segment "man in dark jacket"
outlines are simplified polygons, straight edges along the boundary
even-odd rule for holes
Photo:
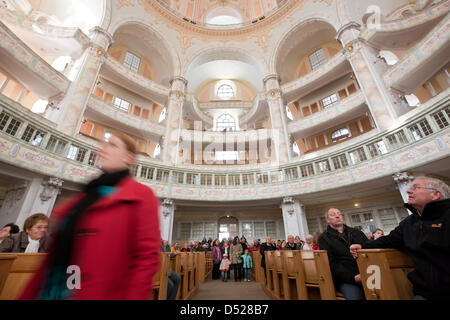
[[[415,263],[415,270],[409,273],[408,277],[414,287],[414,299],[420,300],[425,299],[450,299],[450,187],[440,180],[428,177],[417,177],[407,191],[408,195],[408,203],[404,205],[413,213],[402,221],[389,235],[380,237],[376,240],[365,243],[361,246],[356,244],[350,247],[352,255],[357,258],[357,250],[363,248],[394,248],[400,250],[405,250]]]
[[[360,230],[346,226],[343,222],[343,217],[339,209],[332,207],[327,210],[326,215],[326,219],[328,226],[326,230],[320,235],[318,240],[320,250],[327,250],[332,276],[337,289],[342,293],[347,300],[360,300],[364,299],[364,293],[362,288],[360,275],[356,261],[349,251],[350,245],[354,243],[362,244],[367,241],[367,237]]]
[[[296,244],[294,241],[294,237],[293,235],[289,235],[288,237],[288,241],[283,249],[284,250],[301,250],[302,248],[301,244]]]

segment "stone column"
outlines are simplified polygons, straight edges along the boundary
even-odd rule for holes
[[[36,178],[28,182],[16,185],[8,189],[6,195],[4,202],[0,211],[0,225],[3,225],[12,222],[16,223],[21,229],[25,220],[34,213],[43,213],[50,217],[57,196],[61,189],[63,180],[55,177],[51,177],[47,179]]]
[[[408,203],[408,196],[407,192],[406,192],[409,186],[414,179],[414,177],[407,172],[398,172],[394,174],[393,173],[393,178],[397,186],[397,188],[401,194],[404,203]],[[407,210],[409,214],[412,214],[411,211]]]
[[[181,77],[175,77],[170,80],[171,88],[167,109],[166,129],[164,139],[163,147],[161,151],[162,157],[161,156],[163,162],[168,165],[177,165],[179,160],[178,157],[179,142],[182,120],[183,105],[185,98],[185,92],[187,84],[187,80]]]
[[[169,199],[164,199],[162,203],[161,202],[160,213],[160,223],[161,237],[163,240],[167,240],[170,244],[172,241],[172,237],[174,213],[175,207],[173,200]]]
[[[345,49],[346,56],[352,67],[372,115],[377,126],[381,130],[387,129],[396,124],[395,116],[397,112],[401,114],[404,110],[400,110],[405,106],[400,106],[400,100],[395,98],[389,93],[384,84],[380,70],[377,73],[376,61],[381,66],[381,60],[377,59],[376,51],[361,41],[358,37],[360,32],[359,30],[361,26],[355,22],[350,22],[341,28],[338,32],[337,38],[341,43]],[[399,105],[397,108],[394,102]]]
[[[304,206],[299,201],[294,199],[290,197],[284,197],[281,205],[284,225],[285,233],[285,239],[289,234],[294,236],[299,235],[303,241],[309,232],[306,219],[305,210]]]
[[[263,81],[265,87],[272,127],[272,145],[271,143],[272,150],[275,150],[277,164],[285,164],[291,161],[291,149],[289,141],[287,126],[287,121],[285,111],[285,106],[281,94],[279,82],[279,77],[276,75],[270,75],[265,77]]]
[[[107,31],[99,27],[94,27],[91,31],[92,37],[92,41],[80,59],[80,67],[77,75],[71,84],[63,99],[55,98],[54,104],[46,114],[48,119],[58,124],[58,130],[73,136],[79,131],[81,120],[86,108],[90,96],[101,67],[106,59],[106,51],[113,42],[112,37]]]

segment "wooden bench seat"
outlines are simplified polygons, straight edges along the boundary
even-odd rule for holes
[[[413,287],[411,283],[407,278],[407,274],[414,269],[414,264],[411,258],[404,252],[393,249],[363,249],[358,251],[358,255],[357,262],[360,273],[365,295],[367,300],[409,300],[413,298]]]

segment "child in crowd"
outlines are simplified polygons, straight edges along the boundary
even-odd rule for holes
[[[222,273],[222,280],[225,282],[227,282],[228,278],[228,273],[230,264],[231,264],[230,260],[228,260],[228,255],[226,254],[224,254],[219,268]]]
[[[248,252],[250,250],[246,249],[244,250],[244,254],[237,257],[243,260],[244,278],[244,279],[248,279],[246,281],[250,282],[251,281],[250,276],[250,271],[253,265],[252,263],[252,259]]]

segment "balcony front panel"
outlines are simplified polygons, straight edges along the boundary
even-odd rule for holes
[[[398,62],[387,71],[383,77],[385,83],[388,88],[393,88],[409,94],[422,84],[424,79],[429,79],[440,69],[446,65],[450,60],[449,51],[450,53],[450,15],[447,15],[445,19],[436,26],[431,33]]]
[[[33,92],[42,97],[51,97],[57,94],[66,92],[70,82],[64,75],[57,71],[32,50],[23,42],[0,21],[0,66],[13,76],[28,89]]]
[[[155,137],[161,137],[165,131],[165,127],[149,120],[138,117],[126,112],[122,111],[110,104],[92,95],[91,95],[88,102],[88,109],[100,114],[107,118],[105,123],[105,119],[102,119],[104,124],[108,124],[113,127],[117,122],[127,127],[129,131],[135,131],[136,128],[143,131],[149,135]]]
[[[224,108],[233,109],[248,109],[252,107],[254,102],[250,101],[230,101],[224,100],[222,101],[217,101],[203,102],[199,103],[200,110],[201,109],[220,109]]]
[[[357,114],[361,114],[365,101],[363,93],[361,91],[354,94],[325,109],[303,118],[288,122],[288,129],[289,133],[295,136],[300,135],[304,136],[314,134],[314,131],[324,130],[326,126],[328,126],[331,121],[334,123],[342,122],[346,120],[349,120]]]
[[[167,101],[170,91],[170,89],[151,80],[127,68],[118,61],[110,56],[108,56],[100,72],[105,78],[138,94],[161,105],[165,105]]]
[[[271,140],[273,134],[271,129],[264,129],[254,130],[222,132],[218,131],[198,131],[185,129],[181,129],[180,138],[185,142],[195,142],[204,144],[217,144],[219,145],[229,143],[235,145],[239,143],[245,144],[247,145],[252,143],[256,145],[260,141]]]
[[[372,23],[369,28],[365,28],[361,33],[361,38],[373,44],[385,49],[393,48],[405,46],[412,41],[425,34],[436,24],[450,11],[450,1],[443,1],[442,3],[418,14],[410,17],[384,23]]]
[[[281,90],[287,102],[295,101],[315,90],[320,88],[333,81],[341,77],[352,70],[347,60],[343,50],[340,51],[329,60],[318,68],[299,78],[285,84],[281,85]]]

